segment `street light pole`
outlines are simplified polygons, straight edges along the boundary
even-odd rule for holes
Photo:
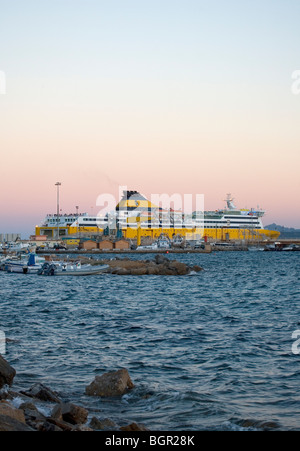
[[[76,206],[76,217],[77,231],[77,236],[79,231],[79,239],[80,237],[80,233],[79,218],[79,206]]]
[[[61,185],[60,181],[59,183],[58,181],[55,185],[57,188],[57,239],[59,240],[59,211],[60,211],[59,206],[59,188]]]

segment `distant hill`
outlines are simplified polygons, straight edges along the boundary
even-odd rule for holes
[[[273,224],[267,225],[265,228],[265,229],[278,231],[280,232],[280,237],[283,238],[299,238],[300,240],[300,229],[291,228],[275,224],[274,222]]]

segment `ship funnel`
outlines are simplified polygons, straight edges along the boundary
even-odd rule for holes
[[[226,200],[225,200],[227,204],[227,208],[230,210],[236,210],[236,207],[234,203],[234,199],[231,195],[230,193],[228,194],[227,195],[227,196]]]

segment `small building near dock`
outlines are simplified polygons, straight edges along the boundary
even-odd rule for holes
[[[114,242],[114,249],[119,250],[129,250],[130,248],[130,242],[127,240],[123,239],[119,239]]]
[[[108,240],[104,240],[106,239],[103,240],[98,243],[98,248],[101,250],[113,250],[114,246],[114,243],[112,241]]]
[[[30,237],[30,241],[40,241],[38,242],[43,241],[47,241],[47,236],[45,235],[39,235],[41,236],[35,235],[31,235]]]
[[[98,249],[98,243],[96,241],[90,240],[86,240],[81,242],[79,247],[81,250],[85,250],[90,251],[96,249]]]

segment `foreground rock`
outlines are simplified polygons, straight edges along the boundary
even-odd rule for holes
[[[127,370],[125,369],[121,369],[114,372],[109,372],[104,374],[100,376],[96,376],[94,381],[90,385],[86,387],[86,395],[91,396],[110,397],[121,396],[128,392],[128,390],[134,388],[134,385]]]
[[[34,429],[33,429],[26,424],[23,423],[9,416],[3,415],[0,414],[0,432],[13,432],[34,431]]]
[[[2,400],[0,403],[0,415],[10,417],[10,418],[19,422],[25,424],[25,417],[24,412],[22,409],[18,409],[10,405],[9,402]]]
[[[15,369],[11,367],[7,361],[0,355],[0,390],[4,385],[8,385],[11,386],[13,382],[14,376],[15,378],[16,373]]]
[[[119,430],[120,428],[115,422],[108,418],[102,419],[98,419],[97,417],[93,417],[91,420],[90,425],[91,428],[95,430]]]
[[[72,403],[64,403],[59,407],[61,410],[61,414],[63,421],[75,425],[81,424],[85,424],[87,420],[88,416],[88,411],[84,408],[76,405]]]
[[[47,401],[57,403],[61,402],[60,401],[60,400],[57,394],[58,393],[56,393],[40,383],[36,383],[27,391],[22,391],[21,393],[29,397],[38,399],[43,401]]]
[[[144,425],[142,424],[132,423],[128,425],[120,428],[121,431],[149,431],[149,429]]]
[[[22,410],[25,418],[26,424],[32,428],[37,430],[41,430],[41,428],[43,428],[46,421],[46,417],[42,414],[34,404],[30,402],[25,402],[20,405],[19,410]]]

